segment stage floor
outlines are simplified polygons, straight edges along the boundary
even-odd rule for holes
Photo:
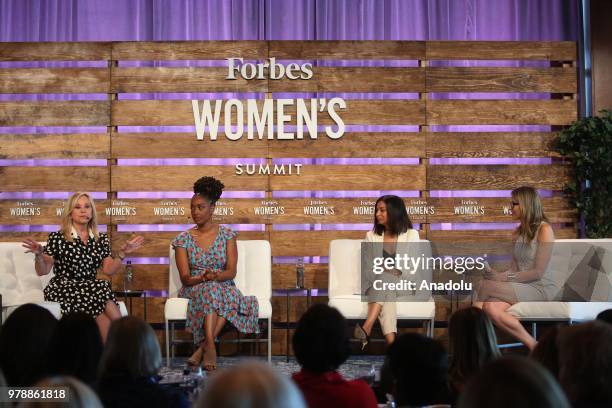
[[[380,370],[384,360],[384,356],[380,355],[365,355],[361,356],[352,356],[341,366],[339,370],[344,377],[350,379],[365,377],[372,375]],[[288,376],[295,372],[299,371],[299,365],[294,358],[290,358],[288,363],[285,356],[272,356],[272,367],[276,370]],[[267,362],[266,357],[249,357],[251,356],[237,357],[232,356],[230,357],[219,357],[217,361],[217,370],[220,370],[250,361]],[[182,357],[177,357],[172,360],[170,368],[162,367],[160,375],[169,377],[182,376],[186,358]]]

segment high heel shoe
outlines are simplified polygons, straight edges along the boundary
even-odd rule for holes
[[[360,341],[361,345],[361,350],[363,351],[369,342],[369,337],[363,328],[357,323],[355,326],[354,330],[353,335],[354,338]]]

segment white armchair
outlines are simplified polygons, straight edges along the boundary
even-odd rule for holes
[[[329,283],[328,287],[329,305],[336,308],[349,320],[365,319],[367,315],[367,302],[363,302],[361,298],[361,275],[360,271],[361,255],[361,246],[362,240],[339,239],[330,241],[329,260]],[[397,320],[409,320],[425,322],[426,331],[428,336],[433,337],[435,310],[435,303],[431,297],[429,301],[422,302],[414,301],[397,301]]]
[[[11,242],[2,242],[0,245],[0,293],[2,296],[2,318],[0,321],[4,321],[8,316],[13,311],[22,304],[33,303],[43,307],[50,311],[57,319],[61,318],[61,313],[60,304],[56,302],[48,302],[44,300],[43,288],[46,286],[53,275],[52,271],[48,274],[44,276],[37,276],[34,265],[34,255],[31,253],[26,253],[21,243]],[[119,306],[122,316],[127,316],[127,310],[123,302],[119,302]]]
[[[579,302],[551,301],[547,302],[518,302],[507,310],[520,320],[531,324],[532,337],[537,338],[537,322],[553,321],[564,322],[570,324],[583,321],[593,320],[601,311],[612,308],[612,302]],[[577,260],[581,258],[586,252],[589,246],[577,245],[572,247],[572,253],[567,252],[561,253],[556,252],[552,255],[560,258],[552,260],[564,269],[573,268]],[[612,239],[557,239],[555,243],[573,243],[590,244],[596,246],[602,243],[608,250],[612,245]],[[608,273],[612,273],[612,259],[607,255],[604,260],[604,268]],[[507,347],[521,344],[520,343],[502,345]],[[599,279],[605,278],[610,279],[610,276],[606,277],[600,276]],[[571,249],[569,245],[564,249]]]
[[[272,294],[271,275],[271,250],[270,243],[265,240],[252,240],[244,241],[238,240],[237,245],[238,252],[237,273],[234,279],[235,284],[245,296],[256,296],[259,304],[259,319],[267,320],[267,339],[239,340],[246,342],[267,342],[267,353],[268,361],[271,362],[272,310],[271,298]],[[176,322],[185,322],[189,299],[176,297],[182,285],[175,259],[175,250],[170,245],[169,278],[169,289],[164,311],[166,328],[166,363],[169,367],[171,359],[174,355],[174,345],[179,342],[174,337],[174,327]]]

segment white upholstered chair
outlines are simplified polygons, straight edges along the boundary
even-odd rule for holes
[[[367,303],[361,300],[361,275],[360,271],[361,255],[361,244],[364,240],[344,239],[330,241],[329,260],[329,283],[328,287],[329,305],[336,308],[349,320],[365,319],[367,315]],[[433,337],[435,310],[435,303],[431,297],[429,301],[420,302],[416,301],[397,301],[397,320],[424,321],[426,330],[428,336]],[[422,240],[418,242],[429,242]]]
[[[562,322],[571,324],[595,319],[601,311],[612,308],[612,297],[609,302],[570,302],[560,301],[538,302],[518,302],[507,310],[521,321],[530,323],[533,337],[537,338],[537,322]],[[553,255],[556,259],[552,261],[556,263],[555,267],[563,267],[563,269],[573,269],[589,247],[585,245],[568,245],[562,247],[560,251],[555,250]],[[594,245],[603,244],[608,249],[612,248],[612,239],[557,239],[556,243],[569,244],[573,243]],[[612,258],[606,255],[603,260],[605,269],[608,273],[612,273]],[[502,345],[506,347],[520,345],[520,342]],[[571,271],[567,271],[566,279]]]
[[[30,253],[26,253],[20,242],[2,242],[0,245],[0,293],[2,296],[2,322],[6,319],[10,313],[22,304],[33,303],[42,306],[51,312],[57,319],[61,318],[60,304],[56,302],[48,302],[44,300],[43,288],[46,286],[53,275],[53,271],[44,276],[37,276],[34,265],[34,254]],[[127,310],[123,302],[119,302],[119,306],[122,316],[127,316]]]
[[[234,279],[235,284],[245,296],[256,296],[259,304],[259,320],[267,320],[267,339],[255,339],[256,342],[267,341],[267,361],[271,361],[272,308],[271,299],[272,294],[271,277],[271,250],[270,243],[265,240],[250,240],[246,241],[238,240],[237,245],[238,252],[237,273]],[[169,289],[164,311],[166,328],[166,364],[170,366],[170,358],[174,356],[174,345],[179,342],[174,337],[174,325],[178,322],[185,322],[189,299],[176,297],[182,285],[175,259],[175,250],[170,245],[169,276]]]

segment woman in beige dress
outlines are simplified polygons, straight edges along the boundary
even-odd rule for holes
[[[383,256],[395,256],[397,243],[419,241],[419,234],[413,227],[408,215],[403,199],[394,195],[384,195],[376,200],[374,225],[372,230],[367,232],[365,242],[383,243]],[[368,302],[368,316],[362,325],[356,324],[354,331],[354,337],[361,341],[362,349],[367,345],[374,323],[378,319],[387,344],[393,343],[397,332],[397,323],[396,302],[391,299],[387,301]]]
[[[483,308],[496,326],[505,331],[520,341],[531,351],[535,346],[537,342],[526,330],[518,319],[506,310],[519,301],[546,301],[549,286],[556,284],[546,274],[555,237],[553,230],[544,213],[540,198],[535,188],[523,186],[512,191],[512,211],[513,219],[520,222],[519,226],[512,233],[513,247],[512,260],[510,269],[502,272],[497,272],[488,267],[486,277],[481,283],[478,289],[477,300],[474,306]]]

